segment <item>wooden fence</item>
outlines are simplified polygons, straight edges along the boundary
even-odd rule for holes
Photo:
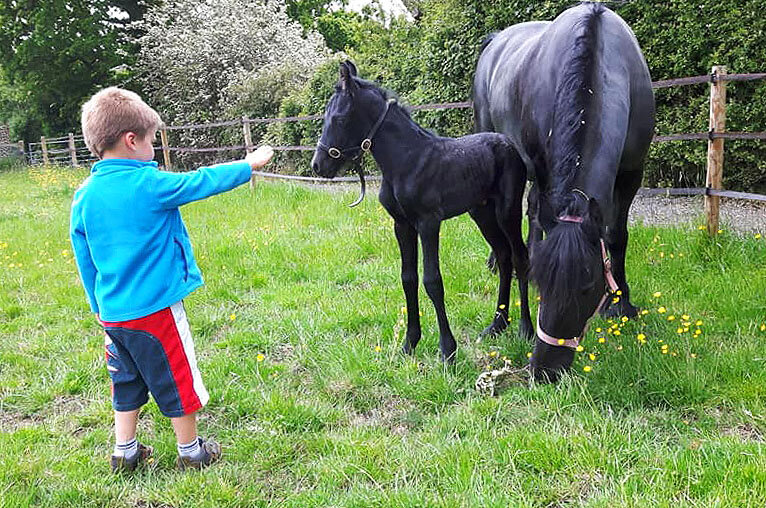
[[[726,83],[730,81],[749,81],[766,79],[766,73],[748,74],[728,74],[724,66],[714,66],[710,75],[688,77],[652,82],[654,89],[706,83],[710,83],[710,117],[708,132],[674,134],[655,136],[652,142],[663,142],[697,140],[707,140],[708,148],[706,186],[701,188],[671,189],[646,189],[651,194],[682,195],[704,195],[708,234],[715,235],[719,228],[719,204],[720,197],[761,201],[766,202],[766,196],[757,194],[723,190],[721,186],[723,171],[724,139],[766,140],[766,132],[725,132],[726,110]],[[171,152],[216,152],[238,150],[253,151],[253,146],[250,125],[284,122],[295,122],[321,120],[322,114],[279,118],[245,118],[209,123],[168,126],[160,131],[161,145],[154,148],[162,152],[164,165],[168,169],[172,168]],[[41,137],[40,143],[31,143],[26,151],[23,142],[18,142],[20,150],[30,164],[55,164],[78,165],[96,160],[84,146],[82,135],[70,135],[54,138]],[[168,131],[230,127],[239,126],[242,130],[243,145],[204,148],[192,147],[170,146]],[[412,106],[411,110],[463,109],[472,107],[472,102],[453,102]],[[313,151],[316,146],[274,146],[275,151]],[[308,181],[325,181],[317,178],[289,176],[258,172],[259,175]],[[351,178],[343,181],[355,180]]]

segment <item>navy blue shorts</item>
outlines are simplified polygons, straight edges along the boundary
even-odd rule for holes
[[[102,322],[106,333],[105,342],[107,369],[111,377],[113,406],[116,411],[132,411],[146,404],[150,392],[164,415],[170,417],[178,417],[195,412],[207,403],[209,396],[203,384],[197,364],[191,335],[182,302],[177,303],[143,318],[120,322]]]

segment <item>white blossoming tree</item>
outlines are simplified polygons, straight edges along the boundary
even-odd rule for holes
[[[251,117],[270,116],[277,113],[281,99],[291,91],[306,82],[317,66],[327,58],[328,52],[320,35],[312,32],[303,35],[303,27],[287,17],[284,3],[276,0],[169,0],[147,13],[143,23],[146,35],[139,39],[141,49],[137,64],[137,77],[149,103],[158,110],[167,124],[201,123],[247,115]],[[171,144],[189,146],[214,146],[228,141],[232,144],[242,144],[241,131],[237,126],[227,132],[217,129],[173,132]]]

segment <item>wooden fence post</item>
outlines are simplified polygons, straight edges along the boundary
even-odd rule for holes
[[[171,164],[169,147],[168,140],[167,132],[166,128],[162,128],[160,131],[162,147],[163,156],[166,170],[171,170]]]
[[[251,153],[253,150],[251,134],[250,125],[249,120],[247,116],[242,116],[243,129],[243,133],[246,153]],[[254,188],[254,177],[251,173],[251,176],[249,186],[251,190]]]
[[[717,133],[725,131],[726,107],[726,82],[719,78],[727,73],[725,66],[713,66],[712,71],[713,80],[711,84],[710,101],[710,110],[709,133]],[[724,156],[724,139],[720,138],[714,139],[710,138],[708,143],[706,188],[720,190],[722,180]],[[710,236],[716,235],[719,229],[719,196],[705,195],[705,211],[707,223],[707,231]]]
[[[19,148],[21,156],[24,160],[26,163],[27,161],[27,159],[25,151],[25,144],[23,140],[19,140],[18,143]]]
[[[49,160],[45,136],[41,136],[41,147],[43,159],[43,164],[45,165],[49,165]]]
[[[73,133],[68,133],[68,143],[71,160],[73,168],[78,166],[74,137]]]

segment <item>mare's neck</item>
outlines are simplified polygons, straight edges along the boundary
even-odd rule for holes
[[[409,172],[414,161],[417,157],[428,149],[436,137],[426,131],[413,121],[401,108],[398,104],[394,103],[390,107],[385,119],[372,141],[371,153],[380,167],[384,179],[391,179]]]

